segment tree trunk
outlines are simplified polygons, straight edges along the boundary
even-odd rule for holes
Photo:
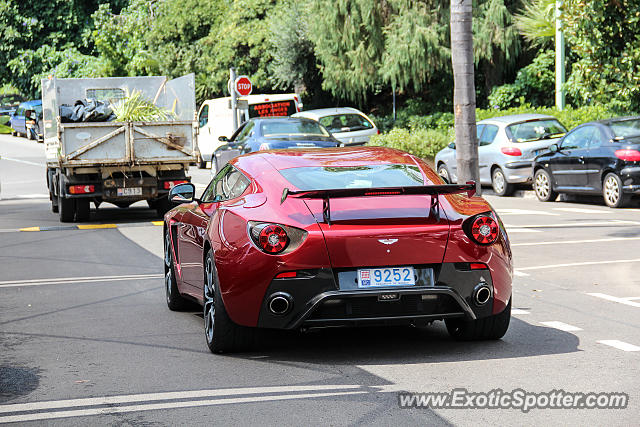
[[[476,133],[476,118],[475,114],[476,102],[474,79],[473,41],[472,32],[472,0],[451,0],[450,16],[451,36],[451,51],[454,79],[454,105],[457,167],[457,177],[458,183],[464,183],[472,180],[477,182],[477,194],[481,195],[481,189],[479,181],[478,145]]]

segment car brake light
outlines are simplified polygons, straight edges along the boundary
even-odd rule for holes
[[[269,254],[276,254],[282,252],[287,246],[289,242],[289,238],[286,232],[282,226],[275,224],[263,224],[251,227],[250,234],[255,244],[263,251]]]
[[[501,150],[502,153],[507,155],[514,156],[520,156],[523,154],[522,153],[520,149],[515,147],[502,147]]]
[[[295,271],[291,271],[287,272],[284,272],[280,273],[275,277],[276,279],[283,278],[293,278],[297,277],[297,272]]]
[[[615,152],[615,156],[620,159],[624,161],[640,161],[640,151],[632,149],[622,149],[620,150],[616,150]]]
[[[381,133],[380,129],[377,129],[377,134],[380,135]]]
[[[475,270],[488,269],[487,265],[482,263],[470,263],[470,268],[471,270]]]
[[[69,193],[72,194],[83,194],[94,193],[95,191],[95,186],[93,185],[72,185],[70,186],[69,187]]]
[[[496,221],[491,216],[483,214],[476,217],[471,224],[471,226],[468,233],[475,242],[482,245],[489,245],[494,243],[497,239],[499,235],[499,227]]]
[[[179,184],[187,183],[190,181],[184,180],[176,180],[174,181],[165,181],[164,184],[164,189],[170,189]]]

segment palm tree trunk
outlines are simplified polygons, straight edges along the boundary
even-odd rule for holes
[[[477,181],[477,194],[481,194],[479,182],[478,143],[476,135],[476,118],[475,113],[476,103],[474,79],[473,41],[472,32],[472,0],[451,0],[450,18],[451,34],[451,51],[454,79],[454,105],[457,167],[457,179],[459,184],[472,180]]]

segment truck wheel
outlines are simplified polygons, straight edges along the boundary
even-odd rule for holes
[[[50,193],[51,205],[51,211],[54,213],[58,213],[59,211],[58,197]]]
[[[60,222],[73,222],[75,215],[75,199],[64,198],[60,194],[58,197],[58,205]]]
[[[90,216],[90,203],[89,199],[75,199],[75,222],[81,222],[88,221]]]
[[[511,311],[511,297],[506,308],[500,313],[483,318],[474,320],[459,319],[459,318],[445,320],[446,326],[449,333],[454,339],[462,341],[483,340],[496,340],[502,338],[506,332],[510,323]]]

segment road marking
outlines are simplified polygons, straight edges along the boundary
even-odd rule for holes
[[[513,209],[504,208],[506,209],[498,209],[497,211],[500,216],[509,215],[540,215],[559,216],[560,214],[553,213],[545,211],[537,210]]]
[[[630,300],[633,299],[637,299],[635,298],[620,298],[601,293],[587,293],[587,296],[588,295],[604,299],[610,301],[634,307],[639,307],[640,309],[640,303]]]
[[[530,276],[529,274],[521,272],[522,271],[514,270],[513,275],[519,277],[526,277]]]
[[[117,281],[136,280],[160,279],[165,276],[161,274],[144,274],[142,275],[108,276],[80,277],[62,278],[40,279],[19,280],[5,281],[0,281],[0,288],[34,286],[38,286],[60,284],[67,284],[84,283]]]
[[[523,228],[509,228],[508,226],[504,226],[508,228],[507,229],[508,234],[519,233],[539,233],[543,231],[538,230]]]
[[[115,228],[119,227],[115,224],[86,224],[84,225],[77,225],[77,228],[81,230],[92,229],[104,229]]]
[[[381,391],[376,388],[364,388],[359,385],[313,385],[311,386],[278,386],[246,388],[156,393],[133,395],[109,396],[94,398],[87,398],[5,405],[0,405],[0,413],[5,414],[30,411],[45,411],[22,414],[0,416],[0,422],[17,422],[94,415],[100,415],[130,412],[229,404],[325,397],[341,396],[367,393]],[[178,399],[200,399],[209,397],[215,399],[186,401]],[[125,404],[144,402],[138,405],[127,405]],[[148,403],[157,401],[168,401],[160,403]],[[124,405],[120,406],[105,406],[103,405]],[[72,408],[86,407],[80,410]]]
[[[526,315],[530,314],[530,312],[526,310],[514,308],[513,310],[512,308],[511,314],[522,315]]]
[[[552,208],[553,210],[560,211],[576,213],[593,213],[602,214],[609,213],[612,211],[608,210],[584,209],[585,208],[572,208],[566,207],[568,208]]]
[[[607,261],[585,262],[573,263],[559,264],[547,265],[528,267],[519,268],[518,271],[527,270],[534,270],[555,268],[564,267],[582,266],[595,265],[610,264],[625,263],[629,263],[640,262],[640,259],[631,259],[629,260],[611,260]]]
[[[7,157],[5,156],[1,156],[0,159],[2,160],[6,160],[20,163],[29,165],[42,167],[47,166],[43,163],[38,163],[19,159]]]
[[[542,324],[546,326],[564,331],[569,332],[574,331],[578,331],[582,330],[581,328],[561,322],[557,321],[550,321],[546,322],[539,322]]]
[[[159,226],[163,225],[163,221],[149,221],[151,222],[135,223],[109,224],[84,224],[60,226],[45,226],[43,227],[39,226],[27,227],[16,229],[0,229],[0,232],[30,232],[53,231],[76,230],[106,229],[110,229],[140,227],[152,225],[153,226]]]
[[[640,347],[622,341],[616,340],[600,340],[596,342],[606,345],[625,351],[629,352],[633,352],[640,351]]]
[[[640,221],[616,220],[603,220],[605,221],[591,222],[560,223],[556,224],[542,224],[520,225],[509,225],[505,224],[505,227],[510,231],[509,229],[520,228],[559,228],[568,227],[591,226],[613,226],[629,224],[636,225],[640,225]]]
[[[640,237],[618,237],[616,238],[592,239],[580,240],[558,241],[533,242],[523,243],[512,243],[511,246],[533,246],[546,245],[569,244],[592,243],[608,242],[621,241],[633,241],[640,240]]]

